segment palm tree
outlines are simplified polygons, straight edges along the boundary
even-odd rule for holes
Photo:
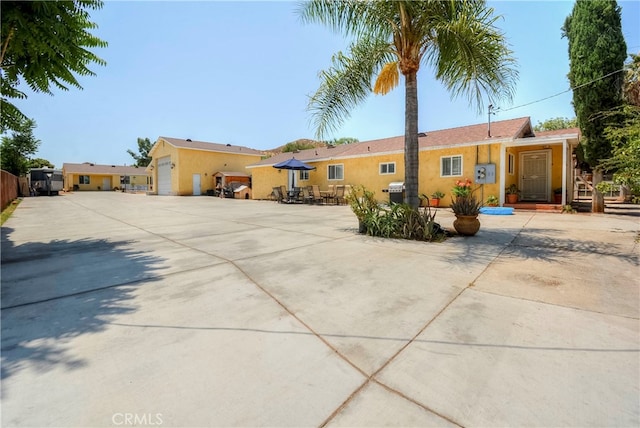
[[[481,112],[485,95],[492,104],[503,98],[511,99],[517,74],[512,51],[508,49],[504,36],[494,25],[498,17],[493,17],[493,8],[487,8],[484,0],[445,0],[407,1],[385,0],[370,1],[352,0],[312,0],[300,6],[299,13],[302,21],[321,23],[354,39],[347,54],[339,52],[332,57],[332,67],[320,73],[321,86],[308,102],[319,140],[330,129],[335,129],[350,116],[350,110],[365,99],[370,93],[385,94],[398,85],[400,72],[405,78],[405,202],[417,209],[419,203],[418,192],[418,115],[417,75],[422,62],[434,68],[436,78],[442,82],[454,96],[464,94]],[[370,86],[375,76],[375,85]]]

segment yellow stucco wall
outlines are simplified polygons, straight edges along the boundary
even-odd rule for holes
[[[195,150],[179,149],[179,162],[176,162],[176,171],[178,178],[178,195],[192,195],[194,190],[193,187],[193,174],[200,174],[200,193],[204,194],[209,189],[215,189],[213,174],[220,171],[228,171],[247,172],[246,166],[257,162],[261,159],[261,155],[247,155],[230,153],[207,152]]]
[[[99,191],[119,189],[122,188],[120,181],[121,174],[114,175],[108,174],[83,174],[67,173],[64,177],[64,188],[70,191],[72,191],[76,185],[78,191]],[[147,175],[145,175],[144,169],[140,169],[141,174],[128,176],[130,177],[130,186],[147,186]],[[80,177],[81,175],[89,177],[89,184],[80,184]],[[109,184],[108,188],[104,186],[105,179],[109,179]]]
[[[296,174],[296,186],[318,185],[321,190],[327,190],[330,185],[352,185],[365,184],[368,189],[374,191],[380,201],[388,199],[388,195],[381,190],[386,189],[391,181],[404,181],[403,153],[375,156],[361,157],[313,162],[309,162],[310,165],[315,166],[316,170],[309,171],[309,180],[300,180],[298,171]],[[288,171],[275,169],[271,166],[249,168],[253,177],[253,199],[268,199],[272,191],[272,187],[281,185],[288,186]],[[344,176],[343,180],[328,180],[328,173],[329,165],[343,165]],[[396,170],[394,174],[380,174],[380,163],[390,163],[394,161]]]
[[[465,146],[421,151],[419,155],[420,166],[419,187],[419,193],[429,197],[438,190],[446,195],[440,200],[440,206],[449,206],[452,200],[452,189],[458,180],[470,179],[474,183],[472,187],[475,191],[475,197],[485,200],[490,195],[499,196],[500,144],[491,144],[493,145]],[[477,163],[483,164],[490,163],[496,164],[496,184],[475,185],[474,171]],[[462,172],[461,176],[441,177],[441,158],[450,156],[462,156]]]
[[[170,156],[175,166],[171,171],[171,182],[172,194],[181,196],[193,194],[193,174],[200,174],[200,193],[205,194],[207,190],[215,188],[213,173],[225,171],[245,172],[251,175],[251,171],[246,169],[246,166],[257,162],[261,159],[260,155],[215,152],[189,149],[177,148],[162,140],[154,148],[152,162],[153,168],[152,172],[153,178],[153,193],[157,193],[157,165],[158,159]]]
[[[388,193],[381,191],[388,188],[389,182],[404,182],[404,153],[393,153],[309,163],[318,169],[311,171],[308,183],[297,180],[297,184],[302,186],[316,184],[322,189],[327,189],[330,184],[364,185],[368,189],[374,191],[376,199],[380,201],[389,201]],[[429,150],[419,152],[420,169],[419,174],[419,193],[429,196],[436,191],[441,191],[446,195],[441,201],[442,206],[448,206],[451,200],[451,190],[456,180],[467,178],[472,179],[476,162],[476,146]],[[250,169],[254,175],[254,199],[264,199],[268,198],[274,185],[287,185],[287,178],[286,171],[279,173],[271,166]],[[442,156],[455,156],[460,154],[463,158],[463,174],[458,177],[441,177],[440,164]],[[329,164],[342,164],[344,168],[344,180],[327,180]],[[489,163],[489,152],[488,145],[478,147],[478,157],[479,163]],[[495,184],[484,184],[484,197],[493,194],[499,197],[499,182]],[[499,144],[492,144],[491,149],[491,162],[496,164],[496,169],[499,170]],[[380,174],[380,164],[395,162],[395,174]]]
[[[427,150],[419,152],[419,194],[424,194],[430,197],[436,191],[442,191],[445,195],[439,203],[444,207],[449,206],[452,200],[451,191],[457,180],[474,179],[475,164],[495,163],[496,169],[495,183],[481,185],[473,183],[476,197],[484,202],[491,195],[499,198],[501,193],[500,180],[502,146],[498,143],[475,146],[464,146]],[[310,172],[308,181],[301,181],[296,177],[296,186],[317,185],[324,191],[331,184],[363,185],[368,189],[374,191],[376,199],[383,202],[389,201],[388,193],[381,191],[387,188],[390,182],[404,181],[404,153],[393,153],[328,161],[308,162],[318,169]],[[287,171],[280,172],[271,166],[249,168],[253,177],[253,199],[269,199],[273,186],[282,185],[287,186]],[[505,182],[508,187],[512,182],[518,185],[519,169],[519,153],[528,151],[543,150],[544,146],[529,146],[525,147],[507,147],[505,161],[508,162],[508,153],[514,154],[514,173],[510,175],[505,164]],[[562,173],[562,145],[552,144],[550,148],[552,152],[552,189],[561,187]],[[462,155],[462,172],[461,176],[441,177],[441,157]],[[327,167],[331,164],[342,164],[344,168],[344,180],[332,181],[327,180]],[[388,162],[396,162],[396,174],[383,175],[379,174],[379,164]]]
[[[90,191],[107,190],[113,190],[117,187],[119,190],[122,186],[120,183],[120,174],[115,175],[107,174],[79,174],[69,173],[64,175],[64,188],[68,190],[73,190],[75,185],[81,191],[86,190]],[[147,175],[144,175],[144,169],[141,169],[142,174],[129,176],[130,186],[147,186]],[[89,176],[89,184],[80,184],[80,176],[82,175]],[[108,188],[104,186],[105,179],[109,179],[109,184]]]

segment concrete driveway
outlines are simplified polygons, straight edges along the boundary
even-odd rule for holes
[[[440,244],[378,239],[357,234],[355,218],[348,207],[285,205],[269,202],[196,197],[164,197],[102,192],[25,199],[2,229],[2,426],[168,426],[640,426],[639,217],[624,215],[557,214],[521,212],[511,216],[481,216],[482,228],[474,238],[453,237]],[[452,214],[440,209],[437,219],[447,228],[452,226]]]

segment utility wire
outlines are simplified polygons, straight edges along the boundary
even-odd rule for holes
[[[517,106],[505,109],[499,107],[494,110],[504,112],[527,106],[547,100],[558,96],[571,91],[576,90],[593,83],[606,78],[617,73],[624,71],[624,68],[612,72],[608,74],[593,80],[577,86],[574,88],[570,88],[564,91],[527,103]]]

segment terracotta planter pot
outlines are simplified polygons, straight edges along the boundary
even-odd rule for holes
[[[466,236],[473,236],[478,232],[480,227],[480,223],[476,216],[471,216],[456,214],[456,219],[453,224],[454,227],[458,234]]]
[[[440,201],[440,199],[438,198],[431,198],[430,201],[431,207],[432,207],[436,208],[439,207]]]
[[[517,203],[518,199],[518,195],[516,194],[506,194],[506,199],[507,203],[512,204],[513,204]]]
[[[554,203],[557,204],[561,204],[562,202],[562,194],[554,194]]]

